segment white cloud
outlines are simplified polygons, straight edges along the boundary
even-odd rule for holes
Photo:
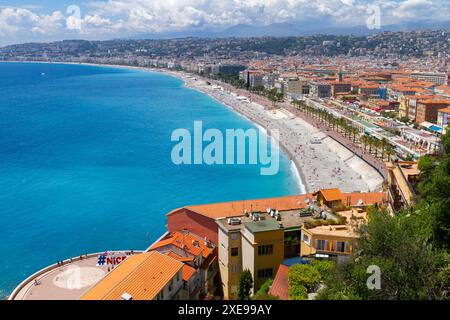
[[[326,23],[333,22],[343,26],[361,25],[365,23],[368,5],[378,5],[381,9],[381,24],[388,24],[410,19],[448,18],[450,14],[450,2],[446,0],[320,0],[313,1],[307,0],[111,0],[105,1],[93,0],[93,1],[81,3],[82,9],[79,16],[66,12],[66,8],[61,8],[61,11],[42,13],[45,7],[0,7],[0,42],[10,41],[21,42],[37,37],[45,38],[45,34],[61,38],[71,37],[98,38],[115,37],[140,33],[164,32],[191,29],[219,29],[238,24],[255,24],[260,25],[281,22],[314,19],[322,20]]]

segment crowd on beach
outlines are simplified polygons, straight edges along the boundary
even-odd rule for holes
[[[235,88],[221,82],[213,83],[215,86],[208,84],[202,79],[186,77],[182,74],[175,74],[185,81],[186,86],[200,91],[207,94],[267,130],[269,134],[273,130],[279,130],[279,142],[288,155],[295,164],[307,192],[325,188],[339,188],[343,191],[349,192],[354,191],[370,191],[368,186],[361,173],[354,170],[342,159],[322,141],[327,138],[328,134],[310,124],[286,108],[274,108],[273,103],[264,97],[250,93],[244,90]],[[238,99],[237,96],[246,97],[248,100]]]

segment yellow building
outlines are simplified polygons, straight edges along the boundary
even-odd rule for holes
[[[236,299],[240,273],[245,270],[249,270],[253,276],[254,286],[254,291],[258,290],[263,283],[269,278],[273,278],[284,258],[284,245],[285,235],[284,228],[274,219],[267,215],[254,213],[251,217],[236,218],[225,220],[219,222],[219,244],[218,248],[220,273],[222,278],[223,290],[225,298]]]
[[[338,262],[353,252],[354,245],[358,237],[358,233],[354,232],[352,226],[346,225],[326,225],[309,228],[305,225],[302,229],[301,256],[303,257],[330,258],[336,259]]]
[[[323,189],[318,191],[317,194],[317,201],[321,204],[319,205],[325,206],[329,208],[334,208],[338,207],[342,205],[342,202],[343,196],[339,188],[335,188],[333,189]]]
[[[409,115],[409,97],[405,96],[401,96],[399,100],[400,104],[399,105],[399,118],[408,117]]]

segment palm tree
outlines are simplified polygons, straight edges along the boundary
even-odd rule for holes
[[[368,139],[369,149],[369,153],[372,154],[372,149],[374,145],[374,138],[370,136],[368,136],[367,139]]]
[[[387,159],[387,161],[389,161],[391,157],[392,154],[393,156],[394,152],[394,148],[393,146],[389,144],[386,149]]]
[[[379,148],[381,145],[381,141],[379,139],[375,138],[374,139],[374,144],[376,153],[375,157],[378,158],[378,154]]]
[[[381,151],[381,159],[384,160],[385,156],[385,152],[388,145],[388,141],[384,138],[380,141]]]
[[[368,140],[368,137],[365,135],[363,135],[360,139],[360,143],[362,143],[364,152],[366,151],[369,138]]]

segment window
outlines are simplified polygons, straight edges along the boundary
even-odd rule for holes
[[[232,264],[231,267],[231,272],[234,273],[238,273],[239,271],[238,265],[236,264]]]
[[[261,256],[268,255],[272,255],[273,253],[273,245],[271,244],[267,245],[262,245],[258,246],[258,255]]]
[[[257,274],[259,279],[265,278],[269,278],[273,276],[273,269],[271,268],[265,268],[267,269],[262,269],[258,270]]]
[[[317,248],[315,249],[320,250],[325,250],[326,248],[326,240],[319,240],[321,239],[317,240]]]
[[[232,240],[237,240],[239,235],[238,233],[231,233],[230,238]]]
[[[236,247],[232,248],[231,249],[231,256],[238,256],[239,252],[239,249]]]
[[[310,239],[308,235],[304,234],[303,235],[303,240],[306,244],[310,245]]]
[[[337,245],[336,251],[341,252],[346,252],[346,242],[341,242],[337,241],[336,245]]]

